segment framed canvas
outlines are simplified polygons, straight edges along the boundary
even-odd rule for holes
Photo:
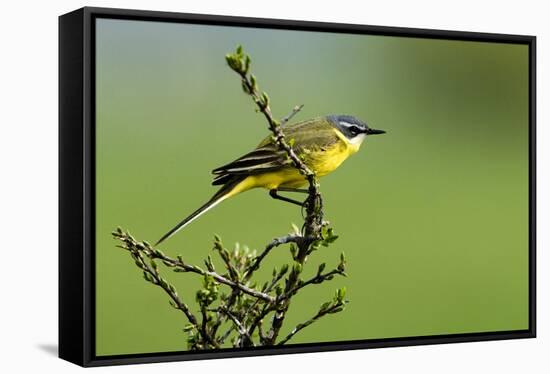
[[[535,36],[525,36],[98,8],[86,7],[59,17],[59,357],[83,366],[92,366],[535,337]]]

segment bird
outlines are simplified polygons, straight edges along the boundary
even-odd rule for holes
[[[155,245],[158,245],[223,201],[238,194],[258,187],[267,189],[272,198],[301,206],[305,203],[281,195],[277,192],[298,192],[307,193],[308,189],[299,189],[306,184],[307,180],[294,165],[285,150],[281,149],[272,136],[268,136],[260,142],[255,149],[231,162],[212,170],[213,178],[212,185],[221,187],[207,202],[184,219],[159,239]],[[338,168],[348,157],[357,152],[366,138],[372,135],[385,134],[384,130],[371,129],[367,123],[351,115],[327,115],[295,123],[282,125],[281,129],[287,142],[291,144],[294,151],[313,172],[318,177],[323,177]]]

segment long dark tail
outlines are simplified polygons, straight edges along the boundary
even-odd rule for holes
[[[203,205],[179,223],[173,228],[160,238],[154,246],[158,245],[165,240],[172,236],[179,231],[206,212],[214,207],[226,198],[233,190],[244,178],[238,177],[229,181],[218,190],[215,195]]]

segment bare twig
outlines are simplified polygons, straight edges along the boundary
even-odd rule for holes
[[[237,288],[234,288],[229,296],[225,302],[219,307],[227,310],[231,310],[240,292]],[[219,318],[221,311],[217,311],[218,318],[213,327],[212,326],[212,331],[213,335],[216,335],[217,331],[224,321],[223,318]],[[224,344],[223,343],[229,334],[224,334],[220,339],[220,344]],[[229,333],[233,330],[230,328]],[[255,301],[259,302],[258,300]]]
[[[146,262],[140,251],[135,244],[136,243],[133,237],[128,233],[124,233],[119,229],[112,234],[124,242],[124,246],[121,246],[121,248],[128,250],[131,254],[135,261],[137,266],[150,276],[144,274],[145,278],[150,282],[161,287],[170,297],[176,305],[177,309],[181,310],[186,316],[189,321],[192,325],[197,326],[197,320],[189,308],[179,297],[176,291],[161,277],[156,268]]]
[[[250,345],[255,346],[255,345],[245,326],[228,310],[224,308],[219,308],[219,312],[220,311],[226,315],[234,324],[237,328],[240,335],[246,338],[249,344]]]
[[[310,183],[316,185],[315,174],[296,154],[292,148],[287,142],[284,134],[281,128],[281,123],[273,117],[269,103],[269,96],[264,92],[260,94],[257,88],[256,80],[254,76],[249,74],[249,69],[250,63],[246,64],[246,60],[249,57],[242,54],[242,49],[238,49],[236,53],[226,55],[226,60],[231,68],[241,77],[243,89],[245,93],[249,94],[257,106],[259,111],[263,114],[267,121],[270,129],[274,136],[275,141],[288,155],[298,170],[307,178]],[[301,110],[302,106],[296,106],[293,110],[286,118],[286,122]]]
[[[202,275],[210,276],[219,283],[224,284],[230,287],[238,289],[244,293],[271,303],[275,301],[275,298],[267,294],[248,287],[241,283],[230,280],[215,272],[204,270],[198,266],[186,264],[180,256],[177,260],[166,255],[161,251],[152,247],[146,242],[138,242],[130,236],[126,236],[126,242],[128,246],[134,250],[144,253],[148,258],[161,260],[166,266],[174,268],[174,272],[190,272]]]
[[[280,125],[282,126],[286,124],[291,119],[302,109],[304,105],[302,104],[294,107],[293,110],[282,119]]]
[[[219,348],[219,346],[215,341],[211,340],[203,329],[199,328],[197,319],[186,304],[178,295],[176,289],[163,278],[159,274],[157,266],[152,258],[149,265],[142,256],[144,245],[139,245],[129,233],[125,233],[119,229],[113,233],[113,235],[123,241],[124,245],[122,248],[128,250],[132,255],[135,261],[136,265],[144,271],[144,278],[151,283],[160,287],[166,292],[172,301],[171,305],[176,309],[181,310],[195,330],[199,332],[205,341],[211,343],[214,347]]]
[[[275,298],[267,294],[248,287],[241,283],[232,281],[215,272],[210,271],[206,271],[198,267],[192,265],[188,265],[180,261],[181,260],[176,261],[167,257],[162,257],[162,258],[166,265],[171,264],[175,267],[174,272],[191,272],[203,275],[207,275],[211,277],[218,282],[239,290],[246,294],[263,300],[270,303],[274,302]]]
[[[340,275],[345,276],[345,274],[342,270],[334,269],[329,272],[323,274],[319,274],[313,277],[306,281],[302,282],[297,286],[283,295],[281,295],[281,298],[288,298],[297,293],[301,289],[309,285],[314,284],[319,284],[327,280],[331,280],[333,275]]]
[[[290,161],[286,167],[293,167],[304,176],[304,183],[308,183],[308,196],[304,204],[305,212],[303,229],[295,229],[293,233],[273,239],[258,255],[245,247],[244,252],[237,247],[231,252],[223,246],[219,237],[215,238],[214,249],[219,255],[227,272],[218,272],[210,255],[204,262],[206,269],[185,262],[182,256],[170,257],[148,243],[135,240],[128,232],[118,229],[112,235],[123,243],[122,247],[130,252],[136,264],[142,271],[146,280],[158,286],[166,292],[173,307],[182,311],[190,324],[183,329],[188,333],[188,346],[192,349],[206,349],[226,347],[225,341],[236,332],[237,336],[232,341],[233,347],[245,347],[264,345],[284,344],[300,331],[325,315],[340,312],[344,307],[344,289],[339,289],[331,302],[324,303],[316,314],[308,320],[298,325],[282,340],[277,339],[294,295],[306,286],[323,283],[338,275],[345,275],[345,262],[343,253],[339,265],[331,271],[324,272],[325,264],[320,265],[316,275],[306,280],[302,279],[302,273],[307,257],[322,246],[328,246],[338,238],[323,219],[323,203],[315,173],[310,168],[303,155],[298,155],[293,148],[293,140],[287,141],[284,133],[286,124],[303,108],[300,104],[278,122],[273,116],[268,95],[264,92],[259,91],[256,79],[250,72],[250,57],[239,47],[235,53],[226,56],[227,63],[239,75],[244,92],[250,96],[266,120],[274,142],[280,150],[285,152]],[[200,308],[200,321],[178,295],[176,289],[159,274],[157,262],[177,272],[195,274],[203,277],[203,288],[196,293],[196,300]],[[266,257],[276,248],[289,243],[293,261],[273,270],[272,279],[258,287],[252,278],[261,267]],[[225,321],[232,321],[226,332],[218,335],[218,331]],[[231,287],[231,292],[220,296],[219,285]],[[266,318],[272,314],[269,323]]]
[[[301,235],[293,234],[289,234],[283,237],[273,239],[266,247],[261,254],[257,256],[252,264],[246,271],[243,278],[245,282],[250,279],[253,274],[259,267],[262,261],[268,254],[271,250],[280,245],[293,242],[295,243],[299,242],[302,237]]]
[[[277,343],[277,345],[282,345],[286,343],[300,331],[312,324],[319,319],[327,314],[331,314],[336,313],[342,310],[344,303],[340,304],[335,304],[324,310],[322,309],[318,311],[315,315],[308,320],[304,322],[299,324],[284,338]]]
[[[274,119],[270,108],[268,95],[264,92],[260,94],[257,85],[256,78],[249,73],[250,63],[250,57],[242,52],[242,48],[238,47],[236,53],[226,55],[227,64],[240,76],[244,92],[250,96],[266,119],[275,141],[279,148],[285,151],[297,170],[303,175],[309,184],[308,195],[306,202],[306,215],[303,230],[304,239],[298,245],[298,252],[295,258],[296,264],[288,276],[286,284],[286,292],[294,289],[299,282],[301,270],[310,247],[314,241],[322,238],[323,216],[322,205],[322,199],[315,174],[298,156],[286,140],[284,133],[278,121]],[[290,299],[286,298],[277,308],[271,328],[266,338],[269,344],[274,344],[284,320],[290,304]],[[302,108],[298,105],[288,116],[282,119],[286,122],[296,114]]]

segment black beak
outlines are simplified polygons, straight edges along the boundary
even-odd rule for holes
[[[367,128],[366,133],[368,135],[372,135],[383,134],[387,132],[383,130],[371,129],[373,128]]]

